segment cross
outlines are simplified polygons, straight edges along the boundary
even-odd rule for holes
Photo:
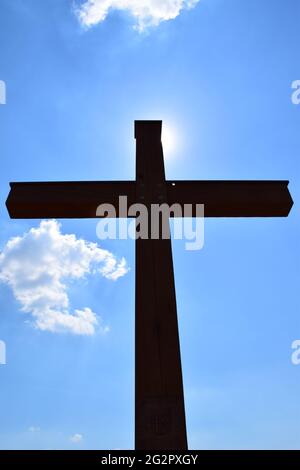
[[[148,209],[153,204],[167,203],[170,207],[173,203],[186,204],[204,204],[205,217],[287,217],[293,204],[288,188],[288,181],[168,181],[165,177],[163,150],[161,140],[162,121],[135,121],[136,154],[136,181],[97,182],[52,182],[10,183],[11,188],[6,204],[11,218],[95,218],[98,205],[110,202],[116,209],[116,216],[119,217],[118,204],[120,195],[127,196],[129,205],[142,202]],[[136,239],[135,312],[135,446],[136,450],[184,450],[188,449],[177,315],[171,244],[171,239],[161,238],[159,239]]]

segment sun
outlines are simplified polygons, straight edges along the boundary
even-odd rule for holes
[[[162,131],[162,141],[164,153],[166,157],[166,158],[171,157],[175,150],[176,144],[176,140],[174,131],[167,125],[163,124]]]

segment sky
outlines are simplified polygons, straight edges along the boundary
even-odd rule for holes
[[[134,119],[162,119],[169,136],[164,152],[167,179],[286,179],[295,204],[288,218],[264,219],[205,219],[205,245],[200,251],[187,251],[183,240],[173,240],[173,250],[188,433],[189,449],[300,449],[298,426],[300,418],[300,366],[292,363],[292,343],[300,338],[300,282],[299,218],[300,178],[299,149],[300,106],[292,98],[292,83],[300,79],[299,32],[300,6],[298,0],[202,0],[198,1],[152,0],[75,0],[0,0],[0,79],[6,83],[6,105],[0,105],[0,340],[6,344],[6,365],[0,365],[0,449],[125,449],[134,447],[134,240],[98,240],[96,230],[98,220],[10,220],[5,205],[10,181],[129,180],[135,177]]]

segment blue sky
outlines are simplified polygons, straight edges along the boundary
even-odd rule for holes
[[[292,81],[300,79],[299,36],[300,6],[298,0],[201,0],[191,9],[185,9],[175,18],[137,31],[137,19],[127,12],[111,10],[106,19],[90,28],[84,28],[75,14],[72,0],[0,0],[0,78],[7,84],[7,104],[0,106],[1,141],[0,206],[0,249],[4,250],[9,239],[23,234],[40,225],[38,220],[9,220],[5,206],[10,181],[79,180],[134,180],[135,162],[133,123],[134,119],[162,119],[173,132],[175,145],[166,155],[167,179],[288,179],[295,204],[288,219],[206,219],[204,249],[197,252],[186,252],[183,241],[174,241],[173,246],[189,443],[192,449],[269,448],[300,448],[298,425],[300,417],[300,367],[291,363],[291,343],[300,337],[299,263],[300,259],[299,241],[300,229],[298,201],[300,194],[299,136],[300,107],[291,103]],[[44,331],[32,326],[32,315],[20,311],[20,303],[8,285],[0,283],[0,339],[7,344],[7,366],[0,365],[0,449],[45,449],[118,449],[134,447],[134,241],[98,241],[96,234],[96,220],[62,220],[59,235],[74,234],[76,238],[96,243],[118,261],[124,257],[130,270],[115,281],[97,273],[66,283],[71,310],[89,308],[109,327],[109,332],[97,331],[89,335]]]

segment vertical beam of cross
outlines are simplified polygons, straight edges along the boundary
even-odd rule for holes
[[[175,291],[171,243],[170,239],[149,239],[136,239],[136,290],[135,373],[136,377],[135,394],[135,419],[136,425],[135,448],[140,450],[149,449],[187,450],[187,442],[182,375]],[[162,204],[167,201],[167,196],[161,136],[161,122],[157,121],[150,122],[136,122],[135,132],[137,155],[136,169],[137,201],[144,204],[150,213],[152,203]],[[151,229],[151,221],[149,217],[149,232]]]

